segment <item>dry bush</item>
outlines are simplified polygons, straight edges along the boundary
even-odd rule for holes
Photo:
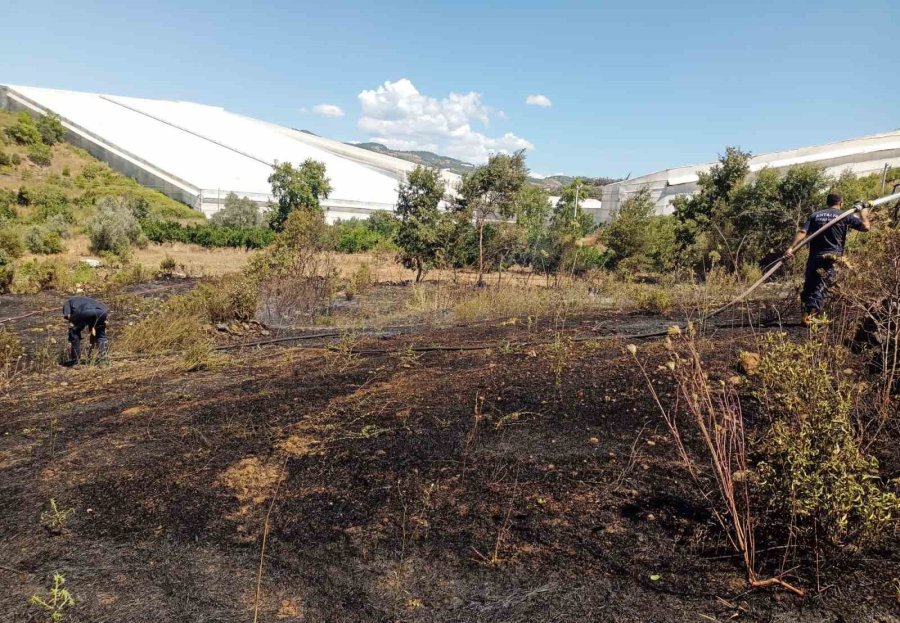
[[[184,372],[188,372],[213,369],[224,365],[227,361],[227,356],[216,351],[212,339],[209,338],[205,339],[198,339],[188,345],[184,351],[181,360],[181,368]]]
[[[853,269],[843,271],[840,289],[842,306],[843,331],[839,338],[851,338],[856,351],[864,353],[868,357],[870,370],[877,380],[873,395],[877,396],[877,426],[880,430],[900,407],[900,317],[900,231],[892,229],[881,229],[871,233],[852,259]]]
[[[362,294],[368,291],[373,286],[373,275],[369,264],[364,262],[358,266],[351,276],[347,279],[344,287],[345,291],[345,296],[347,300],[351,300],[358,294]]]
[[[172,297],[166,301],[152,313],[136,324],[126,328],[118,342],[119,346],[126,352],[145,353],[160,353],[195,348],[195,355],[203,349],[212,349],[212,343],[210,323],[225,322],[232,320],[247,320],[254,316],[257,306],[257,293],[255,281],[243,275],[231,275],[219,278],[207,283],[202,283],[194,290],[186,294]]]
[[[126,327],[117,341],[117,348],[125,352],[159,354],[183,350],[199,342],[210,340],[209,334],[211,330],[205,317],[200,314],[194,305],[185,303],[182,297],[173,297],[154,312],[136,324]]]
[[[288,324],[302,317],[310,317],[323,313],[329,313],[339,285],[339,273],[332,247],[331,234],[319,210],[296,209],[289,214],[283,230],[270,247],[252,257],[244,274],[259,287],[262,316],[266,323],[278,326]]]
[[[199,284],[197,288],[190,296],[194,297],[210,322],[226,322],[232,320],[246,321],[254,318],[257,310],[259,299],[259,294],[256,282],[245,274],[233,274],[224,276]]]
[[[756,519],[750,495],[747,447],[743,416],[739,397],[733,386],[711,382],[704,366],[691,327],[685,334],[673,327],[666,342],[671,356],[667,364],[677,388],[677,402],[670,410],[664,407],[644,366],[637,357],[637,348],[630,344],[628,348],[641,370],[673,439],[679,458],[719,523],[733,548],[741,555],[750,586],[778,585],[799,594],[804,593],[779,577],[759,579],[756,558],[755,526]],[[691,433],[699,437],[701,450],[689,444],[679,424],[680,419],[686,419]]]
[[[13,333],[4,328],[0,327],[0,390],[5,389],[16,375],[22,369],[24,353],[24,349],[18,337]]]

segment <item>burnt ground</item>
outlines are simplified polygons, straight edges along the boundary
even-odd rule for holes
[[[562,330],[501,323],[435,329],[357,340],[355,355],[316,348],[317,341],[232,351],[221,368],[191,373],[180,372],[177,357],[116,361],[108,368],[55,369],[21,378],[0,405],[0,621],[39,620],[27,597],[46,589],[54,572],[62,573],[78,604],[65,615],[69,622],[220,622],[253,620],[262,535],[268,518],[259,621],[897,621],[900,550],[897,541],[849,561],[823,563],[824,591],[801,599],[772,589],[748,591],[740,565],[678,463],[653,400],[620,338],[601,336],[604,327],[645,330],[668,324],[664,318],[609,315],[571,319]],[[703,343],[706,357],[728,374],[753,337],[747,330],[719,331]],[[41,526],[50,498],[73,511],[59,535]],[[65,328],[47,315],[9,324],[25,336]],[[415,352],[407,346],[466,345],[491,345],[491,349]],[[643,342],[640,349],[654,371],[663,353],[659,343]],[[882,457],[885,478],[900,474],[896,456]],[[760,553],[761,566],[771,565],[777,554]],[[662,393],[671,391],[663,375],[654,379]],[[804,575],[794,581],[814,587],[814,579]],[[4,299],[3,317],[17,315]]]

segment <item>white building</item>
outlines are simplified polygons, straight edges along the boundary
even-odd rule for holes
[[[364,217],[376,210],[393,210],[396,204],[398,184],[415,165],[406,161],[307,133],[229,112],[223,108],[187,102],[144,99],[0,84],[0,108],[37,114],[56,113],[67,130],[66,140],[84,149],[116,170],[171,197],[210,215],[217,212],[229,192],[248,197],[262,205],[271,200],[269,178],[274,162],[290,162],[297,165],[308,158],[323,162],[334,192],[323,203],[330,221],[340,218]],[[449,172],[442,172],[450,187],[454,187],[459,177]]]
[[[827,173],[836,176],[846,170],[862,175],[883,171],[885,165],[900,167],[900,130],[822,145],[753,156],[750,161],[750,172],[756,172],[766,167],[781,170],[800,164],[811,164],[823,168]],[[649,188],[659,214],[667,214],[673,212],[672,201],[679,195],[692,194],[698,190],[699,173],[709,171],[715,162],[699,165],[678,167],[607,185],[603,188],[602,201],[606,216],[617,210],[621,202],[645,187]]]
[[[595,223],[604,223],[610,221],[610,216],[609,212],[601,201],[593,198],[579,198],[578,202],[583,211],[589,214],[593,217]],[[555,207],[561,198],[560,196],[549,196],[550,204]]]

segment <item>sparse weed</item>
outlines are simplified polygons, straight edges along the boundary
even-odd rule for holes
[[[16,375],[22,369],[24,353],[24,349],[18,337],[13,333],[4,328],[0,327],[0,389],[5,389]]]
[[[351,367],[356,360],[357,356],[354,351],[360,339],[352,332],[348,332],[341,335],[339,339],[327,346],[324,371],[327,373],[336,372],[341,372]]]
[[[50,498],[49,503],[50,509],[41,513],[40,519],[43,526],[49,531],[53,533],[60,533],[65,530],[66,523],[70,515],[74,513],[74,508],[60,508],[54,498]]]
[[[45,616],[45,620],[51,623],[61,623],[64,619],[66,610],[75,605],[75,601],[71,594],[65,587],[65,579],[63,575],[55,573],[53,577],[52,584],[46,597],[35,594],[31,596],[29,602],[42,610]]]
[[[396,351],[395,356],[397,357],[400,367],[405,368],[410,368],[414,367],[422,355],[413,349],[414,347],[412,343],[408,343]]]

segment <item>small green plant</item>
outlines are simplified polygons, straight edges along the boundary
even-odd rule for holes
[[[43,526],[52,533],[61,533],[65,528],[66,523],[70,515],[74,513],[74,508],[60,508],[54,498],[49,499],[50,509],[41,513],[40,519]]]
[[[396,356],[398,360],[400,367],[405,368],[413,368],[421,356],[421,354],[416,351],[412,343],[408,343],[396,351]]]
[[[34,163],[41,166],[49,166],[52,161],[52,153],[49,147],[41,142],[33,145],[29,146],[27,154],[29,159]]]
[[[41,133],[34,119],[27,113],[23,111],[18,113],[16,123],[6,129],[6,135],[16,143],[22,145],[33,145],[41,142],[42,138]]]
[[[561,391],[563,374],[570,356],[571,344],[571,339],[563,336],[561,333],[557,332],[555,339],[546,348],[550,368],[554,376],[554,383],[558,391]]]
[[[63,621],[66,609],[75,605],[75,601],[71,594],[65,587],[65,577],[59,573],[54,573],[52,584],[46,597],[35,594],[31,596],[29,602],[42,610],[47,618],[45,620],[51,623],[59,623]]]
[[[351,367],[356,360],[357,356],[355,350],[359,340],[353,332],[348,332],[341,335],[337,341],[332,343],[327,346],[325,372],[331,372],[336,371],[341,372]]]

